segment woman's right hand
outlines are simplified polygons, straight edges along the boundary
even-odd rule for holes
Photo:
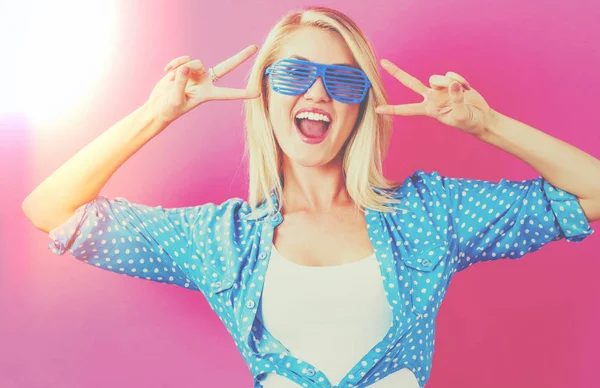
[[[187,55],[172,60],[165,68],[167,74],[157,83],[145,105],[154,117],[168,125],[184,114],[206,101],[217,100],[252,99],[260,97],[260,91],[255,90],[215,87],[208,72],[200,60],[192,60]],[[256,52],[259,47],[252,45],[230,58],[213,67],[215,75],[220,78],[232,71]]]

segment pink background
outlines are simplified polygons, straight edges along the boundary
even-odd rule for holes
[[[167,1],[117,3],[115,53],[91,102],[82,108],[81,119],[64,121],[40,144],[43,129],[16,115],[0,117],[0,163],[3,179],[0,226],[3,251],[0,269],[0,387],[221,387],[251,387],[251,376],[224,326],[198,292],[108,273],[47,250],[48,236],[32,227],[21,213],[20,203],[37,184],[98,135],[144,102],[169,59],[183,55],[201,59],[210,66],[251,44],[261,45],[268,30],[285,11],[305,4],[298,1]],[[364,30],[374,44],[379,58],[387,58],[426,83],[430,75],[454,71],[464,76],[493,108],[599,157],[598,103],[600,51],[596,37],[600,36],[600,7],[592,0],[563,2],[481,1],[320,1],[350,15]],[[600,385],[597,364],[600,295],[598,289],[600,233],[595,233],[582,243],[556,242],[520,260],[482,263],[456,276],[439,314],[433,368],[427,388],[456,387],[591,387]],[[246,166],[243,160],[242,101],[209,103],[181,118],[137,153],[113,177],[100,193],[111,197],[124,196],[133,202],[174,207],[224,201],[232,196],[246,198]],[[400,180],[417,169],[436,170],[445,175],[495,180],[534,178],[539,174],[519,159],[427,117],[397,118],[385,175]],[[419,102],[421,98],[386,74],[384,78],[392,103]],[[241,87],[250,68],[250,61],[221,81],[224,86]]]

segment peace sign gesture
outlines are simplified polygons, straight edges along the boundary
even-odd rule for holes
[[[471,87],[463,77],[453,72],[447,72],[445,76],[437,75],[432,75],[429,80],[431,88],[426,87],[422,82],[400,69],[388,60],[383,59],[381,63],[382,67],[401,83],[424,97],[424,101],[418,103],[398,105],[383,105],[376,108],[376,113],[406,116],[422,115],[435,118],[445,124],[462,130],[470,134],[477,136],[484,132],[489,124],[494,112],[479,93]]]
[[[199,59],[193,61],[188,55],[171,60],[164,69],[168,72],[158,83],[154,88],[146,104],[157,119],[169,124],[181,116],[204,102],[212,100],[229,100],[258,98],[261,93],[257,90],[242,89],[219,87],[215,86],[210,75],[204,65]],[[256,52],[259,47],[251,45],[233,56],[213,67],[215,75],[220,78],[232,71]]]

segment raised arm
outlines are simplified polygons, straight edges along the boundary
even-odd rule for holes
[[[47,233],[70,218],[77,208],[95,199],[103,187],[120,166],[141,148],[145,144],[164,129],[167,125],[157,120],[149,113],[145,104],[111,127],[77,153],[47,178],[29,194],[23,202],[22,207],[23,212],[35,227]]]
[[[191,61],[188,56],[175,59],[169,63],[165,69],[167,73],[156,85],[146,103],[129,115],[111,127],[78,152],[47,178],[26,197],[22,204],[22,211],[35,227],[46,233],[68,220],[79,207],[97,198],[100,191],[122,164],[171,123],[181,116],[202,103],[211,100],[256,98],[261,94],[245,89],[216,88],[200,60]],[[213,68],[215,73],[219,78],[229,72],[251,56],[256,50],[257,46],[250,46]]]

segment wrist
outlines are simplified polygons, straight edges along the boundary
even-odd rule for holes
[[[150,128],[154,131],[160,132],[161,131],[170,125],[172,121],[168,121],[156,114],[154,109],[146,102],[140,106],[136,112],[137,120],[142,123],[142,127]]]
[[[477,137],[478,138],[485,141],[487,136],[488,137],[491,135],[499,128],[503,115],[495,110],[490,108],[486,122],[485,128],[481,132]]]

